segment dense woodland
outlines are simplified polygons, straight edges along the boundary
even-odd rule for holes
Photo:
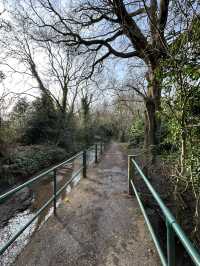
[[[44,168],[64,159],[95,142],[112,140],[127,143],[130,149],[146,153],[146,161],[150,167],[161,165],[160,178],[166,178],[169,188],[173,193],[173,202],[176,207],[175,213],[179,222],[184,224],[196,244],[200,246],[200,71],[200,5],[198,0],[132,0],[85,0],[73,1],[33,0],[7,0],[1,5],[0,26],[0,179],[1,186],[0,191],[4,191],[16,182],[21,182]],[[184,213],[189,207],[190,215],[185,218]],[[191,222],[189,230],[187,226],[187,218]]]

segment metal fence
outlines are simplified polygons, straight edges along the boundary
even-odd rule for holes
[[[32,178],[26,182],[20,185],[0,196],[0,204],[2,204],[9,198],[19,191],[26,187],[31,185],[36,182],[39,181],[48,174],[52,173],[53,189],[53,194],[41,208],[37,210],[37,211],[29,222],[26,224],[13,236],[10,239],[4,246],[0,248],[0,255],[2,255],[8,248],[31,224],[51,203],[53,203],[54,215],[56,215],[56,211],[57,205],[56,207],[57,200],[60,194],[66,189],[68,185],[70,185],[77,176],[81,173],[84,178],[88,177],[87,176],[87,167],[91,164],[87,159],[88,155],[92,149],[94,152],[94,158],[92,162],[97,163],[99,159],[103,152],[104,147],[104,143],[99,143],[93,145],[86,150],[82,151],[78,153],[72,157],[52,167],[38,175]],[[72,176],[61,188],[57,189],[57,172],[60,168],[65,166],[71,163],[78,158],[82,161],[81,166]]]
[[[200,266],[200,255],[191,242],[185,233],[177,222],[175,218],[171,212],[166,206],[159,195],[155,190],[151,184],[138,165],[135,159],[136,156],[132,155],[129,155],[128,160],[128,182],[129,194],[132,195],[135,193],[138,202],[153,240],[161,261],[162,265],[167,266],[176,266],[175,245],[175,237],[177,237],[180,241],[184,247],[187,253],[190,257],[194,264]],[[159,240],[154,230],[146,212],[140,196],[134,183],[134,177],[137,172],[144,182],[149,191],[156,202],[160,208],[164,216],[166,224],[167,234],[167,256],[165,256],[160,244]]]

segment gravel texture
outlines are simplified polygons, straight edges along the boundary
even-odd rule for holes
[[[138,205],[136,199],[127,195],[127,156],[124,154],[120,144],[112,143],[107,148],[100,163],[88,169],[88,175],[87,179],[82,179],[80,183],[76,186],[60,206],[57,213],[57,217],[50,217],[48,221],[36,232],[29,243],[13,265],[20,266],[59,266],[63,265],[70,266],[138,266],[148,265],[155,266],[160,265],[155,249],[145,225]]]

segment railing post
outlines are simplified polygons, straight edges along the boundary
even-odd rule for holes
[[[100,154],[102,155],[103,154],[102,143],[101,141],[100,146]]]
[[[82,173],[84,178],[86,178],[86,177],[87,173],[86,175],[87,169],[87,153],[85,149],[83,152],[83,173]]]
[[[57,192],[57,182],[56,173],[56,169],[54,169],[53,174],[53,189],[54,199],[53,203],[54,207],[54,215],[56,215],[56,206],[57,198],[56,200],[57,196],[56,194]]]
[[[129,195],[133,195],[134,193],[131,183],[131,180],[133,180],[134,174],[134,167],[132,161],[132,159],[135,159],[135,156],[133,155],[128,155],[128,191]]]
[[[99,162],[98,161],[98,147],[96,143],[95,145],[95,163]]]
[[[167,250],[168,266],[175,266],[175,238],[173,229],[171,223],[168,221],[166,221],[167,233]]]

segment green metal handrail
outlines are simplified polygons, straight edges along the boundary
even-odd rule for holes
[[[181,242],[194,264],[200,266],[200,255],[182,229],[169,209],[168,209],[159,195],[155,190],[149,181],[140,168],[135,160],[136,155],[129,155],[128,160],[128,182],[129,194],[132,195],[135,193],[137,199],[143,215],[147,224],[149,230],[159,255],[162,265],[167,266],[176,266],[175,253],[175,237],[176,235]],[[135,170],[136,170],[142,178],[148,189],[160,208],[164,216],[166,221],[167,233],[167,259],[165,256],[161,247],[157,236],[156,235],[150,222],[139,194],[134,184],[134,180]]]
[[[37,211],[34,215],[30,221],[29,221],[13,236],[10,239],[4,246],[0,248],[0,255],[2,255],[8,248],[25,230],[53,201],[54,215],[56,215],[56,210],[57,206],[56,205],[58,196],[62,193],[65,188],[72,183],[75,178],[82,172],[83,177],[87,177],[87,162],[86,158],[87,156],[87,152],[94,148],[95,148],[95,163],[99,162],[97,157],[98,155],[97,149],[99,144],[101,147],[101,143],[93,145],[87,149],[76,154],[72,157],[52,167],[38,175],[29,180],[13,189],[1,195],[0,196],[0,204],[3,204],[5,200],[12,196],[17,192],[28,186],[32,185],[35,182],[39,181],[40,179],[48,174],[53,172],[53,194],[43,206],[39,209]],[[82,158],[82,165],[63,186],[57,190],[57,170],[61,167],[66,165],[70,163],[81,156]]]

